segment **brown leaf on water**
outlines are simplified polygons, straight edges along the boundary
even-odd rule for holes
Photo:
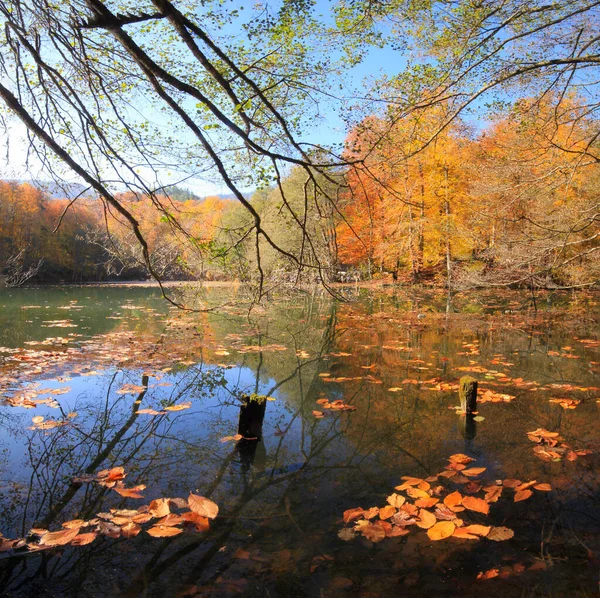
[[[145,523],[153,519],[153,515],[149,513],[138,513],[140,514],[132,516],[132,521],[136,523]]]
[[[415,486],[419,484],[425,480],[424,479],[405,476],[401,477],[404,480],[403,484],[395,487],[395,490],[400,491],[405,490],[410,487]]]
[[[169,501],[165,498],[160,498],[152,501],[149,506],[149,510],[150,514],[154,517],[164,517],[170,513]]]
[[[386,537],[398,537],[402,536],[407,535],[411,532],[406,527],[398,526],[399,525],[394,525],[390,531],[386,533]]]
[[[461,474],[469,477],[473,477],[479,475],[485,471],[487,469],[484,467],[473,467],[475,468],[471,468],[462,470]]]
[[[428,529],[432,527],[432,526],[436,524],[437,520],[436,516],[431,512],[424,509],[419,510],[419,518],[416,523],[417,526],[423,529]]]
[[[220,442],[224,443],[227,442],[232,441],[236,442],[242,439],[244,437],[240,434],[235,434],[237,435],[221,437]]]
[[[357,519],[363,517],[364,513],[364,509],[359,507],[355,508],[349,509],[343,512],[343,520],[345,524]]]
[[[62,524],[62,527],[66,529],[78,529],[82,527],[86,526],[87,522],[84,520],[80,519],[76,519],[76,520],[67,521]]]
[[[113,523],[105,521],[98,522],[98,530],[101,534],[114,539],[119,538],[121,534],[121,528]]]
[[[204,497],[190,493],[188,499],[188,503],[190,510],[199,514],[200,515],[209,519],[213,519],[217,517],[219,509],[218,505],[212,501]]]
[[[501,495],[503,491],[503,486],[490,486],[483,488],[486,493],[484,499],[489,503],[493,503],[497,502]]]
[[[142,531],[142,527],[130,520],[129,522],[122,526],[121,527],[121,532],[124,538],[131,538],[136,536]]]
[[[140,409],[135,413],[137,414],[160,415],[161,413],[162,412],[153,409],[147,408],[143,408],[145,409]]]
[[[119,480],[124,479],[126,475],[123,467],[114,467],[114,468],[103,470],[99,472],[96,476],[96,481],[103,485],[108,485],[107,483],[111,482],[115,482]]]
[[[313,410],[312,413],[313,416],[318,419],[324,418],[325,416],[323,412],[317,410]]]
[[[388,519],[394,515],[396,511],[396,507],[395,507],[391,505],[387,505],[384,507],[380,508],[379,513],[379,519],[384,520]]]
[[[434,497],[430,497],[432,498],[422,498],[415,500],[415,506],[421,508],[430,508],[436,505],[439,501],[439,499]]]
[[[459,453],[457,454],[452,455],[447,459],[452,463],[454,463],[467,464],[473,461],[475,461],[476,460],[464,454]]]
[[[425,498],[430,498],[430,495],[424,490],[422,490],[416,487],[410,487],[406,489],[406,491],[407,495],[414,499]]]
[[[552,488],[550,484],[546,483],[541,483],[534,485],[533,488],[539,491],[544,491],[548,492],[552,490]]]
[[[53,532],[46,532],[41,538],[39,544],[49,547],[66,545],[72,541],[79,533],[79,528],[75,528],[73,529],[64,529]]]
[[[374,523],[370,523],[362,528],[361,533],[362,531],[363,536],[375,543],[376,543],[384,539],[386,535],[385,529],[378,521]]]
[[[528,489],[527,489],[516,492],[514,496],[514,502],[518,502],[526,500],[532,496],[533,492]]]
[[[490,531],[486,537],[490,540],[497,541],[504,541],[510,539],[514,536],[514,532],[512,529],[502,526],[492,527]]]
[[[487,537],[492,528],[489,526],[480,525],[476,524],[472,524],[461,529],[467,530],[467,533],[473,534],[478,536]]]
[[[522,484],[521,480],[515,479],[505,479],[503,482],[503,486],[509,488],[515,488],[520,485]]]
[[[365,511],[364,511],[363,515],[365,519],[369,520],[374,518],[378,515],[379,511],[379,507],[371,507],[371,508]]]
[[[525,490],[533,486],[537,483],[537,480],[533,480],[528,482],[523,483],[516,487],[515,486],[515,491],[518,492]]]
[[[436,518],[439,520],[453,521],[452,520],[456,519],[456,515],[454,512],[444,505],[437,505],[435,511]]]
[[[132,498],[143,498],[143,495],[139,492],[145,490],[146,486],[142,484],[131,488],[126,488],[123,483],[119,482],[113,488],[113,490],[123,497]]]
[[[183,523],[184,519],[180,515],[169,513],[169,514],[157,521],[154,525],[161,526],[174,526]]]
[[[467,509],[473,511],[482,513],[487,515],[489,512],[489,505],[484,499],[478,498],[471,496],[464,496],[462,502],[463,506]]]
[[[180,509],[189,509],[188,504],[186,500],[181,498],[169,498],[168,500],[170,505]]]
[[[164,408],[164,411],[174,412],[176,411],[180,411],[191,408],[192,404],[191,402],[186,402],[178,404],[169,406],[168,406]]]
[[[478,581],[479,580],[486,580],[498,577],[499,573],[499,569],[494,568],[484,572],[480,572],[477,576]]]
[[[181,518],[185,523],[192,524],[197,532],[206,532],[209,528],[209,520],[195,512],[189,511],[181,514]]]
[[[405,497],[396,493],[394,493],[387,497],[387,502],[391,505],[397,508],[399,508],[405,503],[406,499]]]
[[[43,416],[39,415],[38,416],[34,416],[31,421],[35,424],[39,424],[43,422],[45,418]]]
[[[338,536],[341,540],[345,541],[349,541],[353,540],[356,536],[356,532],[350,528],[343,528],[338,532]]]
[[[460,539],[473,540],[478,540],[481,538],[474,534],[468,532],[465,527],[456,527],[452,535],[452,536]]]
[[[175,527],[161,526],[155,526],[148,529],[147,533],[153,537],[161,538],[162,537],[170,537],[178,535],[184,530]]]
[[[446,496],[443,501],[446,506],[451,509],[461,504],[463,497],[458,491],[454,491]]]
[[[427,530],[427,534],[430,539],[434,541],[442,540],[452,536],[456,527],[453,522],[449,521],[439,521]]]
[[[92,543],[96,538],[98,534],[92,532],[79,534],[71,541],[71,546],[83,546]]]

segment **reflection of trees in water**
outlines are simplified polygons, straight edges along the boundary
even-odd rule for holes
[[[419,352],[457,355],[464,340],[478,339],[481,363],[500,352],[514,357],[516,372],[544,377],[544,382],[582,378],[582,364],[577,360],[548,364],[547,348],[564,339],[557,329],[541,334],[537,324],[508,333],[493,329],[484,321],[464,329],[465,320],[433,319],[424,324],[390,312],[389,319],[371,320],[368,313],[338,306],[327,315],[320,306],[304,328],[281,307],[277,319],[251,318],[252,337],[246,344],[268,346],[290,332],[294,349],[311,351],[308,360],[291,351],[246,353],[243,357],[244,368],[223,387],[214,369],[199,365],[178,373],[177,385],[167,397],[142,392],[140,405],[125,397],[89,405],[79,437],[76,430],[58,429],[30,449],[40,473],[31,481],[31,507],[20,523],[25,530],[34,519],[54,524],[75,515],[85,518],[124,501],[102,487],[65,485],[61,472],[81,473],[112,465],[125,465],[128,485],[141,482],[165,496],[184,496],[192,489],[216,501],[222,510],[208,535],[186,534],[173,539],[98,540],[87,548],[69,549],[60,560],[50,554],[28,555],[26,567],[16,558],[4,562],[2,581],[16,592],[42,580],[39,587],[102,587],[105,569],[119,564],[113,578],[124,595],[173,592],[173,585],[206,588],[228,573],[236,574],[243,562],[234,557],[237,546],[261,546],[267,551],[287,546],[307,560],[306,577],[311,556],[329,551],[337,533],[334,523],[346,507],[379,505],[403,475],[427,476],[440,470],[448,454],[464,451],[479,457],[491,476],[557,481],[558,490],[544,501],[499,506],[499,516],[515,526],[516,541],[493,558],[514,557],[516,547],[564,559],[596,546],[589,536],[599,526],[591,518],[598,506],[597,457],[576,463],[542,463],[533,454],[525,432],[540,427],[558,430],[572,444],[598,442],[593,418],[581,408],[568,414],[548,404],[546,395],[523,392],[513,404],[487,406],[476,437],[465,443],[457,416],[447,408],[458,400],[449,393],[427,393],[409,384],[401,394],[388,393],[386,389],[415,374],[411,361]],[[424,560],[444,562],[443,547],[425,548],[412,538],[404,544],[390,544],[377,567],[364,563],[344,572],[359,579],[380,571],[381,579],[397,577],[401,571],[422,569]],[[231,446],[218,443],[220,436],[235,433],[239,397],[243,394],[279,395],[285,399],[266,403],[265,439]],[[160,416],[144,420],[134,412],[159,400],[162,406],[196,397],[203,391],[209,396],[193,399],[203,413]],[[359,407],[353,414],[338,414],[316,421],[309,415],[322,392],[330,398],[341,397]],[[473,567],[485,568],[485,549],[466,546],[447,557],[471,576]],[[336,376],[363,376],[357,383],[323,383],[318,373],[333,370]],[[405,353],[383,348],[395,338],[414,351]],[[214,334],[220,338],[240,324],[234,317]],[[338,358],[325,355],[348,348],[352,355]],[[344,550],[363,555],[365,548],[355,545]],[[284,434],[275,438],[269,433],[277,424]],[[279,580],[294,585],[300,573]],[[325,324],[324,331],[315,331],[316,317]],[[445,376],[446,362],[436,364]],[[252,378],[240,374],[252,370]]]
[[[128,473],[127,484],[145,483],[151,493],[155,481],[158,488],[181,493],[182,482],[201,488],[207,497],[220,492],[223,496],[238,497],[224,511],[225,521],[230,521],[249,504],[265,498],[267,505],[279,491],[277,487],[292,479],[322,451],[322,442],[314,444],[310,438],[312,430],[304,425],[301,416],[306,409],[304,396],[296,397],[284,418],[284,432],[300,423],[302,439],[299,445],[311,448],[290,451],[285,435],[281,436],[261,469],[254,469],[255,447],[262,442],[243,441],[224,457],[217,441],[223,429],[232,426],[230,409],[248,388],[249,383],[245,378],[222,387],[222,370],[198,365],[178,376],[176,387],[167,399],[160,399],[161,408],[202,393],[219,395],[211,407],[223,406],[222,413],[205,421],[204,417],[192,418],[198,433],[190,432],[190,420],[181,433],[177,423],[185,420],[187,414],[154,417],[144,421],[137,411],[152,404],[152,389],[141,392],[135,401],[126,396],[113,397],[114,392],[120,385],[120,374],[115,373],[108,382],[104,401],[93,398],[78,405],[79,417],[74,425],[53,430],[50,435],[22,433],[21,439],[27,442],[31,474],[26,500],[6,507],[5,512],[24,534],[36,522],[37,527],[52,527],[68,518],[90,519],[98,512],[125,502],[107,488],[71,482],[65,487],[65,481],[77,474],[93,473],[101,468],[122,465]],[[5,585],[17,591],[38,575],[59,581],[71,576],[78,577],[81,584],[90,572],[90,564],[118,554],[120,541],[97,541],[92,546],[81,549],[71,549],[58,561],[53,558],[53,551],[5,559],[2,576]],[[269,387],[264,387],[264,379],[273,379],[264,373],[265,359],[259,352],[251,392],[266,394],[304,391],[307,375],[315,378],[321,353],[330,350],[332,325],[321,336],[322,345],[311,359],[295,359],[294,367]],[[298,459],[303,453],[305,462],[290,473],[284,473],[291,458]],[[212,538],[194,537],[185,550],[205,545]],[[156,541],[140,548],[144,553],[162,545]],[[210,474],[211,483],[207,485],[202,478],[196,477],[199,473]],[[154,562],[165,549],[159,548],[149,562]],[[141,379],[142,386],[148,385],[148,376]],[[219,538],[229,526],[228,522],[219,533]],[[23,560],[29,565],[23,569]]]

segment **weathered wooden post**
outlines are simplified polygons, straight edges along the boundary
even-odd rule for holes
[[[247,470],[253,465],[260,469],[264,468],[264,463],[266,463],[266,453],[264,444],[261,440],[263,423],[266,410],[266,397],[254,394],[242,396],[242,404],[240,407],[240,411],[238,427],[238,432],[243,438],[237,442],[236,446],[243,469]]]
[[[254,394],[249,396],[245,394],[242,398],[243,402],[240,408],[240,412],[238,428],[238,434],[247,439],[253,439],[260,440],[262,433],[262,427],[266,410],[266,397]]]
[[[468,376],[460,378],[459,385],[459,394],[461,410],[468,416],[477,411],[477,398],[478,382],[474,377]]]

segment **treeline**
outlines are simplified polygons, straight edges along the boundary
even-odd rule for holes
[[[433,282],[457,289],[490,285],[518,285],[544,287],[574,287],[595,284],[600,278],[600,162],[593,156],[599,142],[589,138],[597,123],[590,121],[584,105],[563,100],[559,112],[548,104],[522,100],[503,112],[485,129],[477,132],[455,118],[445,129],[438,126],[447,117],[440,104],[403,120],[388,119],[385,114],[367,116],[347,137],[345,155],[347,166],[309,177],[299,168],[253,194],[249,202],[262,221],[258,236],[251,212],[236,201],[215,197],[186,199],[184,194],[145,196],[128,193],[118,197],[139,223],[149,249],[153,272],[164,279],[257,280],[273,284],[298,281],[322,282],[386,277],[405,282]],[[80,199],[71,205],[67,200],[50,199],[31,185],[0,181],[0,270],[17,284],[22,278],[44,281],[82,281],[148,277],[148,269],[143,250],[127,222],[100,200]],[[292,258],[300,254],[302,267]]]

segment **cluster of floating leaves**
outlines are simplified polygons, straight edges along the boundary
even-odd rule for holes
[[[356,410],[356,406],[347,404],[343,400],[339,399],[330,402],[327,398],[319,398],[316,402],[322,409],[334,411],[352,411]],[[313,416],[319,419],[324,418],[326,414],[321,411],[317,410],[313,410]]]
[[[348,542],[359,534],[375,543],[388,538],[407,535],[413,530],[425,530],[430,540],[437,541],[452,537],[467,540],[478,540],[482,538],[496,542],[511,539],[514,534],[513,530],[503,526],[484,525],[465,522],[463,512],[479,513],[488,516],[490,505],[497,502],[506,490],[513,490],[513,502],[525,501],[533,495],[532,488],[538,491],[546,492],[551,490],[551,485],[533,480],[525,482],[515,479],[498,480],[486,485],[478,478],[487,468],[467,466],[475,459],[463,454],[454,454],[449,459],[449,463],[444,470],[425,479],[407,476],[402,477],[403,483],[395,488],[396,492],[387,497],[387,506],[364,509],[359,507],[346,510],[343,514],[344,527],[339,533],[340,538]],[[447,486],[448,482],[463,486],[463,492],[451,491]],[[475,496],[482,493],[482,497]]]
[[[187,499],[179,498],[158,498],[136,509],[112,509],[108,512],[100,512],[90,520],[76,519],[64,522],[61,529],[53,531],[39,528],[32,528],[25,538],[9,539],[0,536],[0,552],[14,551],[33,552],[64,546],[83,546],[91,543],[99,536],[114,538],[133,538],[144,530],[143,524],[150,523],[145,532],[153,537],[161,538],[179,535],[184,531],[184,527],[201,533],[209,530],[209,520],[217,517],[219,509],[217,504],[204,497],[191,493]],[[123,467],[115,467],[90,476],[74,478],[74,483],[95,483],[112,489],[122,496],[129,498],[143,498],[141,491],[145,489],[145,484],[126,489],[122,480],[126,477]]]
[[[551,432],[542,428],[539,428],[535,430],[527,433],[528,438],[537,445],[533,449],[536,456],[545,461],[559,461],[566,459],[569,461],[575,461],[580,456],[586,456],[593,452],[589,449],[574,449],[564,442],[562,440],[558,432]]]

